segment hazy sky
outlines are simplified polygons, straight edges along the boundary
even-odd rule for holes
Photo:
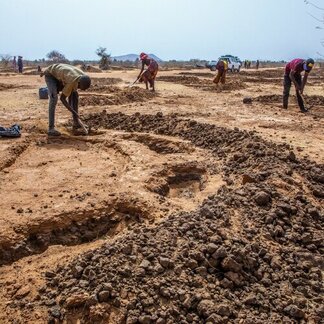
[[[286,60],[297,57],[318,57],[317,52],[324,52],[320,42],[324,35],[323,30],[315,30],[317,23],[307,12],[320,16],[316,9],[305,5],[304,0],[113,0],[0,0],[0,54],[22,55],[28,59],[43,58],[52,49],[60,50],[69,59],[96,59],[95,51],[98,46],[106,47],[112,56],[145,51],[155,54],[164,60],[197,58],[206,59],[214,59],[223,54],[231,54],[239,56],[240,58]],[[323,5],[324,0],[312,0],[316,5]]]

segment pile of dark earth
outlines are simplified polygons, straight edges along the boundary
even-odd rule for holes
[[[181,84],[186,86],[200,89],[206,91],[211,91],[215,92],[224,91],[230,91],[243,89],[247,86],[240,80],[229,80],[226,84],[222,84],[220,88],[216,88],[216,85],[212,81],[212,79],[203,79],[193,75],[189,76],[190,75],[179,75],[175,76],[158,76],[157,81],[171,82]]]
[[[155,227],[148,227],[143,224],[111,243],[105,243],[99,248],[82,254],[70,263],[58,267],[55,272],[45,272],[46,285],[40,289],[41,305],[48,307],[50,322],[79,318],[84,323],[108,322],[121,323],[279,323],[309,322],[320,323],[324,316],[322,276],[323,264],[323,210],[321,205],[324,191],[324,166],[296,156],[289,145],[279,145],[266,141],[253,132],[223,128],[186,119],[180,119],[175,115],[139,115],[110,114],[104,113],[88,116],[88,122],[93,126],[140,132],[147,132],[180,137],[211,151],[222,166],[223,179],[227,182],[214,195],[210,195],[196,211],[171,215]]]
[[[255,98],[253,100],[263,103],[269,104],[274,103],[281,103],[283,99],[283,96],[281,95],[263,95]],[[317,95],[313,95],[311,96],[305,95],[304,97],[306,101],[306,104],[312,106],[324,106],[324,96]],[[296,100],[296,96],[292,96],[295,100]]]

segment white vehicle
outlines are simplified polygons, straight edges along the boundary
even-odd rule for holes
[[[234,72],[239,72],[242,65],[242,63],[238,57],[235,57],[231,55],[220,56],[219,60],[223,60],[227,61],[228,65],[228,70]],[[207,69],[208,68],[210,68],[211,71],[216,71],[216,66],[218,61],[211,61],[206,64]]]
[[[242,63],[239,59],[240,58],[236,57],[230,55],[220,56],[219,60],[226,60],[228,64],[228,70],[232,72],[239,72],[241,67]]]

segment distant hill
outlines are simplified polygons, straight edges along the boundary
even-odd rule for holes
[[[125,55],[117,56],[112,57],[113,60],[122,61],[133,61],[131,62],[137,61],[135,60],[139,58],[139,55],[137,54],[129,54]],[[150,57],[159,62],[163,62],[162,61],[160,58],[153,54],[148,54]]]

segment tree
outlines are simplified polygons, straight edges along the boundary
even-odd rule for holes
[[[103,70],[107,70],[110,68],[111,60],[111,55],[106,52],[107,50],[106,48],[100,47],[96,50],[96,53],[100,58],[99,64],[99,68]]]
[[[1,58],[1,64],[5,67],[7,67],[9,65],[11,58],[12,57],[8,54],[4,54],[0,56]]]
[[[63,54],[56,50],[53,50],[47,54],[46,57],[50,60],[56,63],[64,63],[68,62],[68,61],[64,55],[65,54]]]

